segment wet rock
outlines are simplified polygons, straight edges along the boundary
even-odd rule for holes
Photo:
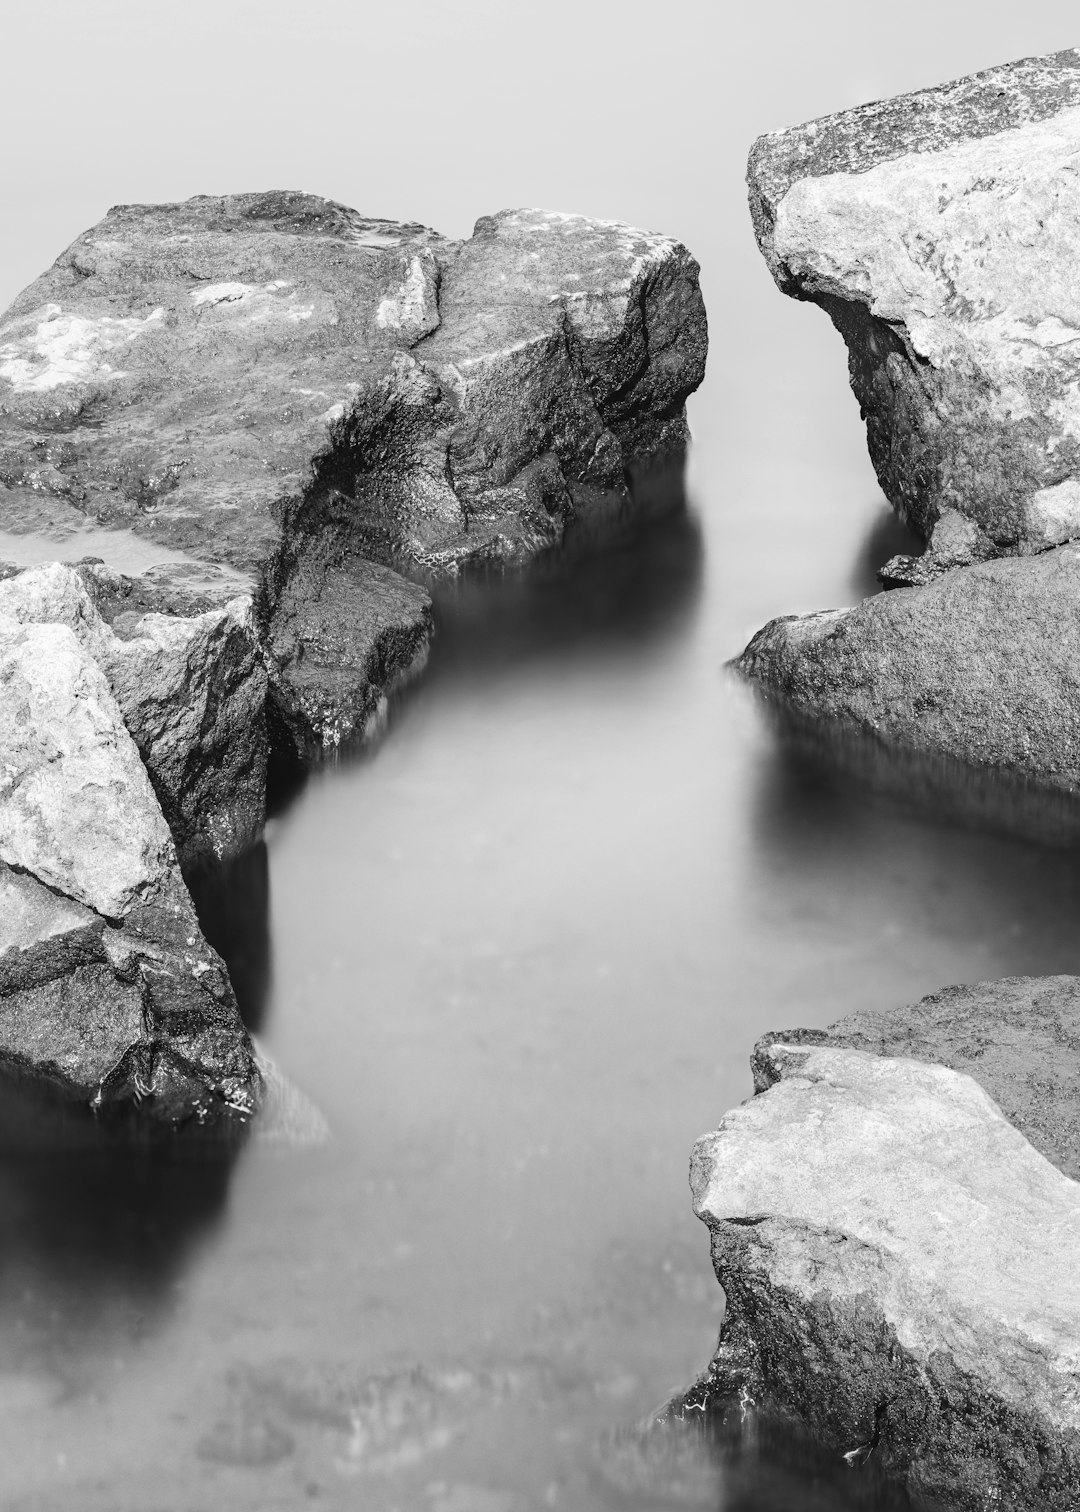
[[[905,520],[926,540],[949,510],[970,519],[996,551],[1039,551],[1080,533],[1080,304],[1074,272],[1080,249],[1080,194],[1073,161],[1080,146],[1080,52],[1070,50],[993,69],[937,88],[872,104],[762,137],[751,150],[748,175],[751,209],[759,245],[781,290],[824,307],[847,342],[852,386],[866,419],[869,448],[883,490]]]
[[[278,742],[303,763],[346,744],[361,740],[375,732],[385,715],[388,697],[425,666],[432,627],[431,601],[427,591],[381,565],[357,558],[344,567],[321,567],[308,563],[292,574],[279,596],[266,643],[275,686],[274,711],[279,731]]]
[[[797,1029],[769,1033],[756,1045],[752,1063],[756,1091],[766,1090],[775,1069],[769,1048],[774,1042],[829,1045],[941,1064],[974,1077],[1037,1150],[1073,1180],[1080,1180],[1080,978],[1063,975],[1046,977],[1014,977],[970,985],[951,986],[900,1009],[861,1010],[822,1030]]]
[[[759,1076],[770,1088],[732,1112],[695,1147],[691,1176],[696,1210],[710,1228],[714,1263],[728,1303],[725,1323],[709,1379],[709,1390],[795,1413],[817,1438],[857,1466],[882,1466],[912,1493],[958,1509],[1072,1509],[1080,1496],[1080,1305],[1074,1257],[1080,1237],[1080,1188],[1040,1155],[972,1078],[940,1065],[777,1041],[759,1051]]]
[[[866,600],[853,608],[774,620],[756,635],[735,666],[804,713],[864,729],[885,742],[953,757],[975,766],[1007,769],[1071,793],[1080,786],[1080,621],[1075,610],[1080,587],[1080,548],[1068,545],[1035,557],[996,559],[949,572],[924,587],[898,589]]]
[[[224,967],[201,936],[164,817],[105,675],[65,624],[25,624],[0,616],[0,1057],[8,1068],[48,1078],[65,1092],[98,1106],[138,1103],[167,1118],[231,1109],[250,1113],[258,1101],[259,1076]]]
[[[267,747],[265,719],[266,676],[255,634],[250,596],[189,617],[124,609],[106,625],[83,577],[101,594],[110,586],[103,571],[51,563],[0,582],[0,613],[24,623],[67,625],[104,673],[149,774],[184,865],[216,863],[251,846],[261,830],[265,811]]]

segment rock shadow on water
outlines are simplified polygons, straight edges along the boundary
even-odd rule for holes
[[[638,657],[646,650],[666,647],[688,634],[702,597],[705,547],[701,527],[687,501],[684,467],[681,460],[634,475],[629,499],[615,494],[596,502],[569,527],[562,543],[522,568],[477,567],[433,586],[437,629],[427,679],[487,678],[499,674],[516,674],[569,659]]]
[[[251,1127],[239,1121],[175,1127],[140,1119],[136,1113],[95,1116],[84,1105],[7,1070],[0,1075],[0,1337],[6,1359],[52,1370],[75,1390],[99,1346],[134,1341],[157,1330],[168,1317],[179,1280],[197,1252],[223,1221],[232,1171]]]
[[[951,756],[894,745],[859,727],[812,717],[768,695],[758,694],[775,738],[775,758],[763,782],[758,805],[761,825],[774,831],[783,830],[794,842],[808,824],[816,829],[825,824],[840,834],[865,810],[867,799],[882,801],[889,808],[935,824],[988,832],[1063,852],[1080,852],[1080,797],[999,769],[975,767]]]
[[[264,839],[242,853],[216,866],[200,868],[186,877],[201,929],[207,941],[224,960],[244,1024],[251,1034],[262,1030],[273,978],[270,926],[270,878],[268,852]]]
[[[326,762],[359,762],[375,756],[402,716],[432,687],[516,676],[590,658],[637,659],[646,651],[666,648],[690,632],[704,587],[703,531],[687,500],[684,457],[631,473],[629,492],[594,497],[568,528],[561,543],[522,564],[473,563],[452,577],[437,577],[397,564],[432,593],[435,625],[430,654],[422,671],[388,698],[380,723],[360,741],[344,743],[326,756]],[[304,791],[311,768],[298,766],[275,740],[272,720],[268,814],[275,817],[287,812]],[[204,919],[208,939],[217,944]]]
[[[879,499],[873,524],[867,533],[852,565],[850,584],[852,593],[859,599],[881,592],[882,583],[878,575],[885,563],[898,556],[920,556],[925,544],[899,517],[885,499]]]

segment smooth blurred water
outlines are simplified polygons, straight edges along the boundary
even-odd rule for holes
[[[904,1003],[947,982],[1080,968],[1080,859],[1061,807],[781,731],[723,666],[771,615],[843,604],[875,590],[874,569],[903,544],[873,482],[839,340],[822,314],[776,294],[752,244],[740,180],[747,145],[759,130],[1064,42],[1065,6],[1039,18],[912,1],[906,21],[844,1],[738,10],[681,0],[665,14],[566,2],[524,7],[510,31],[490,1],[399,9],[328,4],[302,22],[282,7],[196,1],[179,24],[122,0],[98,9],[48,5],[25,15],[54,84],[52,108],[38,112],[41,68],[12,62],[4,108],[37,123],[9,195],[2,274],[11,293],[112,202],[296,183],[378,214],[417,216],[460,235],[477,215],[524,202],[623,218],[683,236],[701,260],[712,335],[708,380],[689,410],[695,437],[683,513],[520,578],[447,590],[429,671],[398,706],[377,750],[317,775],[268,829],[265,847],[201,893],[201,906],[264,1048],[325,1115],[333,1135],[322,1147],[123,1140],[11,1091],[0,1102],[0,1504],[6,1512],[292,1512],[303,1505],[364,1512],[640,1512],[671,1505],[711,1512],[800,1512],[886,1505],[882,1491],[765,1424],[640,1425],[708,1362],[723,1306],[685,1182],[691,1143],[751,1090],[747,1054],[765,1028],[824,1024],[853,1008]]]
[[[746,1056],[763,1029],[825,1022],[858,1006],[900,1004],[949,981],[1080,967],[1075,924],[1080,857],[1071,846],[1033,843],[986,820],[966,825],[897,780],[880,792],[869,775],[779,731],[723,664],[764,614],[762,584],[794,572],[790,600],[830,604],[872,589],[872,564],[892,551],[896,529],[872,490],[841,489],[808,512],[746,513],[704,425],[686,508],[516,577],[449,587],[438,596],[439,633],[426,677],[398,706],[378,748],[317,774],[269,827],[266,846],[199,896],[209,931],[229,956],[246,1011],[266,1050],[327,1117],[331,1141],[298,1151],[269,1143],[218,1151],[196,1138],[138,1145],[9,1098],[0,1128],[0,1440],[5,1506],[24,1508],[417,1508],[440,1512],[687,1507],[729,1512],[883,1506],[878,1487],[773,1435],[767,1455],[725,1434],[634,1428],[707,1364],[723,1306],[685,1184],[691,1142],[751,1091]]]

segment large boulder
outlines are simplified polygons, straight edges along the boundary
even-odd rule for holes
[[[922,587],[901,588],[872,597],[852,608],[775,619],[757,634],[735,664],[739,670],[798,710],[870,732],[882,741],[929,753],[940,753],[979,767],[1006,769],[1070,793],[1080,791],[1080,548],[1069,544],[1035,557],[995,559],[952,571]]]
[[[1080,188],[1074,168],[1080,145],[1080,51],[1070,50],[999,67],[943,86],[862,107],[759,138],[751,150],[748,177],[752,215],[760,248],[781,290],[825,308],[848,344],[851,382],[867,422],[869,448],[883,490],[906,521],[927,540],[940,519],[957,515],[969,522],[968,559],[985,551],[1036,551],[1080,533],[1080,293],[1074,273],[1080,253]]]
[[[707,1382],[708,1391],[792,1414],[852,1466],[883,1466],[916,1497],[965,1512],[987,1508],[1067,1510],[1080,1502],[1080,1290],[1075,1259],[1080,1238],[1080,1188],[1035,1149],[972,1078],[941,1065],[779,1040],[758,1050],[759,1079],[769,1089],[730,1113],[696,1146],[690,1173],[696,1211],[710,1227],[714,1263],[727,1303],[724,1327]]]
[[[50,563],[0,581],[0,613],[24,623],[67,625],[103,672],[144,762],[184,866],[215,863],[244,851],[260,834],[265,812],[267,744],[265,714],[266,676],[255,633],[250,595],[192,616],[122,610],[107,624],[87,586],[102,595],[114,584],[104,570]]]
[[[758,1041],[751,1062],[756,1092],[771,1086],[774,1064],[770,1051],[772,1043],[823,1045],[864,1050],[880,1056],[901,1056],[944,1065],[975,1077],[1009,1119],[1046,1158],[1074,1180],[1080,1180],[1080,978],[1062,975],[1046,977],[1013,977],[968,985],[949,986],[901,1009],[860,1009],[822,1030],[797,1029],[771,1032]]]
[[[201,935],[164,816],[104,673],[67,624],[30,624],[0,615],[0,1060],[7,1069],[49,1078],[61,1091],[97,1106],[133,1103],[168,1118],[254,1110],[259,1098],[259,1073],[224,967]]]
[[[884,742],[982,767],[1007,770],[1072,793],[1077,788],[1077,553],[1068,540],[1080,534],[1080,303],[1074,271],[1080,251],[1080,190],[1073,162],[1080,147],[1080,52],[1072,50],[997,68],[938,88],[865,106],[758,139],[749,155],[750,204],[759,245],[781,290],[824,307],[848,343],[851,382],[866,421],[870,452],[882,487],[900,514],[927,544],[922,557],[896,557],[879,574],[887,586],[908,588],[851,608],[771,622],[737,661],[740,669],[804,713],[870,731]]]
[[[454,571],[464,562],[521,560],[559,541],[569,521],[603,507],[613,491],[628,500],[631,471],[681,451],[686,435],[684,402],[703,376],[707,337],[696,262],[678,242],[613,223],[525,209],[484,217],[468,241],[451,241],[420,225],[374,220],[333,202],[296,192],[267,192],[114,208],[18,297],[0,323],[0,526],[8,533],[48,530],[107,555],[115,549],[162,567],[215,574],[230,593],[253,592],[281,726],[300,747],[322,748],[369,727],[384,695],[421,659],[430,623],[426,599],[394,573],[371,574],[367,557],[424,573]],[[290,582],[327,582],[309,628]],[[356,637],[352,613],[374,586],[375,601],[359,615],[372,632]]]
[[[469,242],[450,242],[424,227],[372,220],[329,200],[286,192],[196,198],[180,204],[116,207],[16,299],[0,326],[0,438],[5,512],[39,505],[43,491],[102,523],[123,525],[166,546],[258,575],[292,537],[331,525],[363,552],[429,565],[527,554],[557,538],[568,515],[594,491],[623,487],[627,466],[685,441],[684,400],[702,379],[707,336],[696,263],[679,243],[611,223],[532,210],[482,218]]]

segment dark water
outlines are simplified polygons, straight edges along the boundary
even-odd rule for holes
[[[685,1184],[691,1142],[750,1091],[747,1053],[765,1028],[824,1023],[860,1005],[902,1003],[949,981],[1080,967],[1075,927],[1080,861],[1060,811],[1026,795],[831,745],[775,720],[723,666],[762,615],[761,586],[775,557],[776,524],[746,518],[710,475],[707,430],[683,508],[518,577],[450,586],[439,597],[440,630],[426,678],[397,707],[378,747],[315,776],[268,828],[266,846],[199,892],[208,932],[228,955],[247,1017],[270,1055],[327,1117],[330,1141],[302,1149],[258,1140],[225,1150],[194,1137],[141,1141],[13,1092],[0,1112],[0,1503],[6,1508],[417,1508],[440,1512],[511,1512],[552,1506],[615,1512],[670,1506],[728,1512],[896,1507],[871,1470],[854,1473],[786,1430],[731,1416],[657,1426],[651,1415],[707,1363],[723,1307]],[[881,505],[852,491],[851,504],[790,525],[783,560],[800,562],[798,593],[828,604],[867,591],[896,530]]]

